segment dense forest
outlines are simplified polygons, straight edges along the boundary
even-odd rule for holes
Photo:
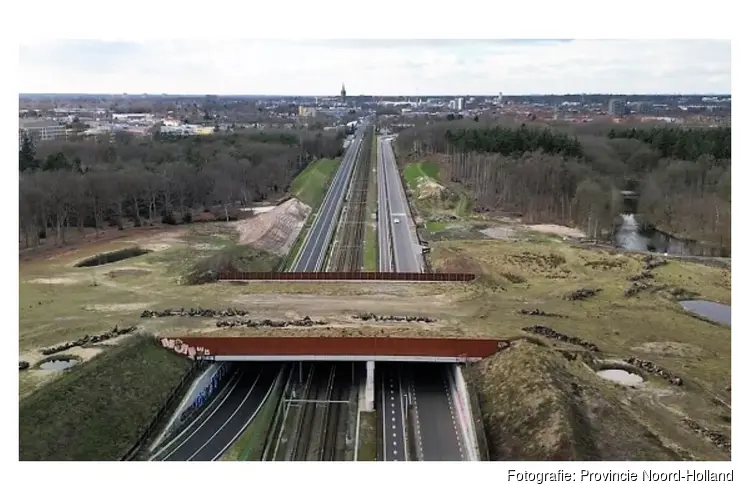
[[[706,242],[715,247],[729,249],[731,245],[731,128],[683,129],[671,127],[613,128],[570,127],[551,129],[545,126],[494,127],[479,123],[453,121],[412,128],[401,133],[397,141],[399,154],[412,159],[432,158],[441,164],[443,180],[460,184],[473,194],[477,206],[485,209],[521,212],[528,222],[552,222],[576,225],[595,237],[612,230],[623,210],[620,190],[636,190],[640,195],[638,211],[647,222],[668,233]]]
[[[158,136],[141,138],[124,135],[72,142],[40,142],[36,145],[24,137],[19,152],[20,189],[19,198],[20,235],[23,247],[37,246],[42,238],[52,237],[55,243],[64,243],[69,227],[82,231],[86,226],[99,229],[108,225],[121,228],[129,224],[140,226],[152,220],[173,224],[192,221],[194,210],[216,211],[219,217],[229,219],[235,206],[263,200],[283,193],[295,175],[311,161],[323,157],[334,157],[341,154],[343,136],[339,134],[301,133],[242,133],[187,137]]]

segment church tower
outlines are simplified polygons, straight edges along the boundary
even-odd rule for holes
[[[346,90],[344,85],[342,82],[342,87],[340,93],[342,103],[343,102],[345,101],[346,97]]]

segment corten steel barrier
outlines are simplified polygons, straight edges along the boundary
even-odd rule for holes
[[[466,273],[421,273],[399,272],[346,272],[342,271],[336,272],[247,272],[223,271],[218,274],[220,281],[400,281],[423,282],[469,282],[475,280],[475,275]]]
[[[495,339],[406,338],[392,337],[278,337],[274,336],[256,337],[209,337],[191,336],[189,337],[166,337],[161,339],[161,343],[164,347],[185,354],[200,351],[205,357],[250,355],[263,356],[291,356],[308,355],[331,356],[381,356],[478,358],[488,357],[498,351],[502,343]]]

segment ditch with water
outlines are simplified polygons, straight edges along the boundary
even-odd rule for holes
[[[597,371],[597,375],[609,381],[628,386],[636,386],[643,383],[644,379],[639,375],[623,369],[605,369]]]
[[[44,361],[39,364],[38,368],[42,370],[53,371],[63,371],[71,368],[80,362],[79,360],[74,358],[67,359],[55,359]]]
[[[729,250],[704,245],[697,241],[684,239],[673,236],[653,228],[644,228],[637,220],[634,214],[621,214],[622,223],[617,229],[614,236],[616,246],[630,251],[666,253],[671,255],[688,256],[721,257],[729,257]]]

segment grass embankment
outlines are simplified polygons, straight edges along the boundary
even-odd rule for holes
[[[359,447],[357,451],[357,461],[377,461],[377,455],[376,422],[376,412],[361,411],[360,416],[359,443]]]
[[[283,393],[286,377],[282,376],[277,377],[265,402],[253,419],[235,443],[221,456],[220,461],[261,461],[267,436],[271,429],[275,412],[279,406]]]
[[[311,163],[291,182],[290,193],[304,203],[311,207],[312,211],[289,252],[285,260],[285,268],[289,269],[293,263],[309,230],[312,223],[315,219],[319,207],[332,180],[334,175],[340,164],[340,158],[332,159],[324,158]]]
[[[693,292],[705,299],[731,303],[730,271],[684,262],[672,262],[652,270],[651,289],[627,298],[623,292],[633,283],[628,278],[643,272],[643,259],[614,252],[586,250],[559,243],[515,243],[500,241],[456,241],[438,243],[433,247],[432,261],[436,270],[476,272],[480,277],[476,284],[468,285],[465,306],[472,311],[461,327],[477,335],[506,338],[529,337],[542,345],[516,345],[479,365],[475,371],[493,459],[601,459],[605,460],[694,458],[701,459],[725,459],[729,455],[687,427],[680,418],[685,415],[708,428],[729,436],[729,410],[717,400],[729,402],[730,368],[730,329],[705,322],[684,312],[675,298]],[[620,360],[633,356],[647,360],[684,379],[683,387],[672,386],[659,377],[646,374],[646,383],[636,388],[626,388],[600,379],[582,360],[589,357]],[[542,325],[596,344],[601,352],[593,354],[576,345],[527,333],[521,328]],[[602,289],[597,295],[584,300],[566,300],[563,295],[582,287]],[[557,316],[533,316],[521,314],[521,310],[537,309]],[[570,361],[558,351],[572,351],[578,358]]]
[[[23,400],[19,410],[19,443],[21,460],[118,460],[136,441],[174,388],[190,367],[189,359],[170,352],[157,345],[152,338],[138,336],[88,362],[77,366]]]
[[[373,134],[371,153],[369,166],[370,170],[368,182],[368,186],[366,210],[366,220],[363,261],[365,271],[378,271],[378,258],[376,232],[376,221],[374,217],[377,210],[378,195],[377,186],[377,135]]]

